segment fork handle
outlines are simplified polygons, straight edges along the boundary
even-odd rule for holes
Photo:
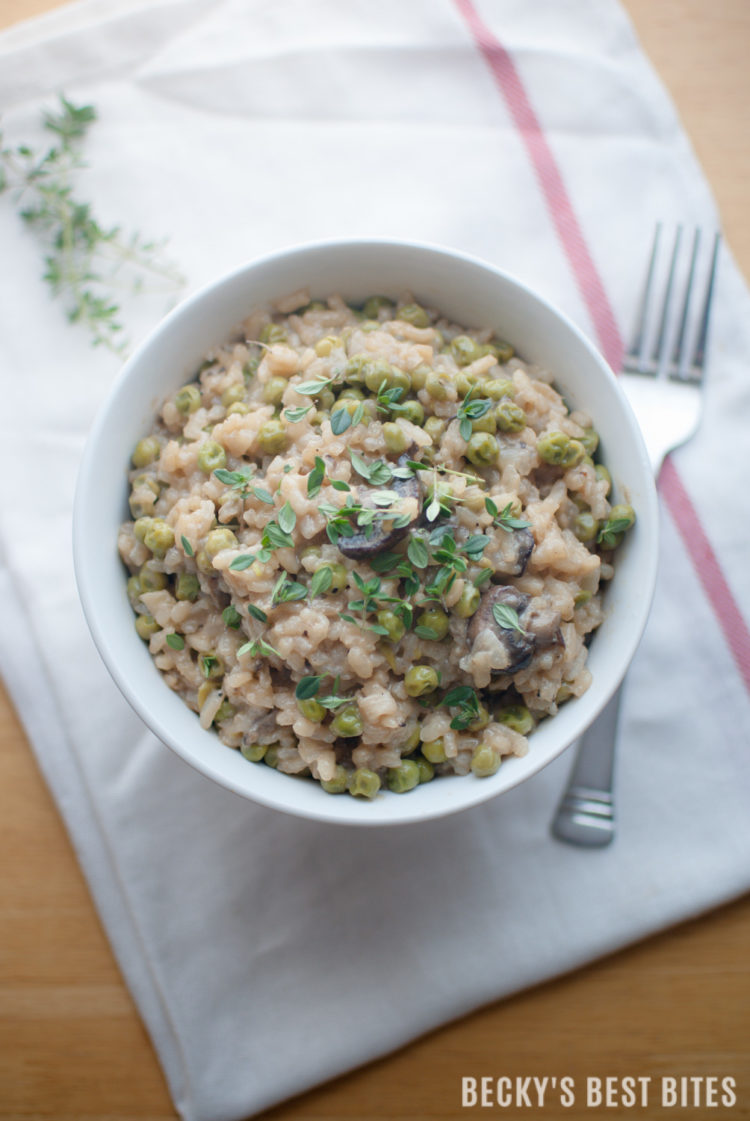
[[[558,839],[574,845],[589,847],[601,847],[610,843],[614,836],[614,809],[613,788],[615,744],[622,685],[613,696],[598,718],[584,734],[579,743],[575,761],[566,788],[551,825],[553,835]]]

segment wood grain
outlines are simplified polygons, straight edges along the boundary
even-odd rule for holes
[[[434,1033],[396,1054],[270,1111],[267,1121],[320,1121],[355,1117],[367,1121],[438,1121],[477,1113],[557,1117],[560,1108],[462,1111],[459,1082],[463,1075],[572,1076],[581,1087],[588,1076],[730,1075],[737,1080],[737,1103],[733,1109],[608,1109],[608,1114],[655,1118],[731,1114],[732,1119],[750,1119],[750,965],[748,961],[750,899],[746,899],[562,979],[490,1007]],[[152,1048],[113,960],[66,835],[7,697],[0,692],[0,1121],[173,1121],[175,1115]],[[750,108],[750,4],[745,0],[624,0],[643,43],[673,97],[718,200],[728,243],[746,276],[750,276],[750,240],[748,112]],[[47,0],[0,0],[0,27],[56,6]],[[602,1113],[579,1103],[563,1115],[577,1121]]]

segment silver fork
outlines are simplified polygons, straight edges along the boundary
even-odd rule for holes
[[[683,227],[678,226],[674,237],[654,345],[649,349],[648,341],[655,275],[657,271],[662,228],[660,223],[656,228],[633,342],[625,358],[619,382],[639,421],[655,477],[667,453],[687,441],[696,431],[701,411],[701,387],[705,366],[707,340],[721,237],[716,233],[706,282],[704,298],[694,342],[690,349],[690,315],[701,240],[701,230],[694,232],[681,305],[675,326],[673,298],[681,257]],[[622,685],[599,716],[581,738],[572,771],[550,828],[557,839],[588,848],[608,845],[615,835],[615,810],[613,792],[615,746]]]

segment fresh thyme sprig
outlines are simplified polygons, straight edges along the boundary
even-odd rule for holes
[[[492,401],[488,399],[471,399],[473,386],[457,410],[457,417],[459,421],[459,431],[463,440],[468,442],[471,437],[473,429],[473,421],[482,417],[492,408]]]
[[[267,489],[257,485],[252,485],[255,470],[254,466],[247,466],[235,471],[230,471],[222,468],[214,470],[214,476],[231,489],[236,490],[243,500],[249,497],[251,493],[260,501],[269,505],[274,505],[274,498]]]
[[[458,708],[458,714],[451,720],[450,727],[455,730],[465,730],[480,714],[480,704],[478,694],[468,686],[457,686],[449,691],[443,698],[439,705],[449,707]]]
[[[342,696],[338,694],[340,678],[337,674],[335,678],[329,694],[320,694],[321,683],[328,677],[332,677],[332,674],[325,673],[321,675],[309,675],[301,678],[295,690],[295,695],[298,700],[303,700],[315,698],[321,706],[331,711],[351,701],[351,697]]]
[[[508,502],[501,512],[496,505],[489,497],[485,497],[485,508],[492,518],[495,525],[509,533],[514,530],[521,529],[530,528],[531,523],[525,520],[514,517],[512,513],[512,502]]]
[[[138,232],[127,233],[119,225],[107,226],[100,223],[89,204],[81,201],[73,191],[73,175],[86,167],[79,149],[97,115],[93,105],[77,106],[61,95],[58,111],[43,114],[43,127],[56,138],[52,146],[36,151],[27,145],[4,147],[0,132],[0,192],[9,191],[18,205],[20,217],[38,237],[45,249],[43,277],[54,297],[63,300],[68,321],[87,327],[93,346],[103,346],[121,355],[128,347],[117,291],[123,288],[132,293],[144,291],[147,277],[166,290],[176,290],[185,282],[178,270],[161,256],[165,243],[146,239]]]

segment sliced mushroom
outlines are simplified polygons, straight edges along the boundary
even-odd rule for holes
[[[407,525],[395,527],[385,519],[374,521],[369,537],[363,532],[359,532],[350,537],[341,538],[338,543],[339,552],[352,559],[366,559],[394,546],[407,535],[418,522],[421,514],[422,502],[421,485],[417,475],[403,479],[394,477],[388,485],[389,489],[395,491],[401,500],[414,499],[414,509],[410,521]],[[369,500],[369,494],[383,487],[371,487],[363,484],[358,486],[359,500],[364,508],[376,505]],[[403,456],[398,459],[399,466],[405,466],[407,457]]]
[[[523,628],[534,636],[537,648],[546,648],[563,644],[560,613],[546,602],[543,597],[537,597],[532,600],[523,617]]]
[[[520,576],[524,573],[535,544],[534,538],[529,529],[523,528],[497,534],[494,543],[485,552],[485,558],[490,561],[493,569],[493,577],[505,578]]]
[[[529,596],[510,586],[501,585],[488,588],[482,596],[479,608],[471,618],[467,636],[474,653],[478,648],[489,657],[490,672],[510,674],[528,665],[535,651],[535,639],[532,633],[522,633],[514,629],[500,627],[493,614],[495,604],[502,604],[514,610],[518,616],[522,629],[526,631],[523,617],[531,601]]]
[[[511,586],[500,585],[488,588],[483,594],[478,610],[471,619],[467,632],[470,652],[467,658],[462,660],[462,667],[474,675],[482,688],[492,675],[509,675],[526,668],[537,650],[561,644],[560,614],[541,597],[532,598]],[[499,626],[492,609],[498,604],[504,605],[516,612],[521,630]]]

